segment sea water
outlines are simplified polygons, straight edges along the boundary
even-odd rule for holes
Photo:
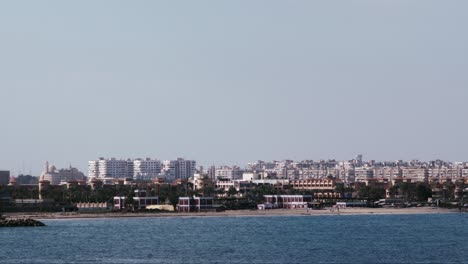
[[[47,227],[21,228],[0,228],[0,263],[468,263],[468,214],[390,215],[364,215],[243,217],[127,218],[63,220],[45,220]]]

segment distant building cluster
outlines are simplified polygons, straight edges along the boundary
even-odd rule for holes
[[[468,204],[462,201],[468,198],[468,162],[449,162],[438,160],[425,162],[416,160],[404,161],[363,161],[361,154],[354,159],[343,161],[330,160],[278,161],[259,161],[248,163],[245,167],[235,166],[211,166],[207,168],[196,167],[196,161],[180,158],[173,160],[101,158],[89,161],[87,177],[77,169],[72,167],[60,169],[46,162],[44,170],[38,178],[28,175],[11,176],[9,171],[0,171],[0,206],[8,206],[13,210],[39,208],[46,205],[52,208],[54,203],[68,203],[83,211],[116,209],[117,210],[176,210],[180,212],[197,212],[220,209],[214,207],[214,200],[224,200],[224,205],[228,208],[237,208],[258,202],[258,209],[293,208],[318,208],[323,204],[333,204],[341,206],[366,206],[370,200],[376,203],[394,203],[421,201],[432,203],[453,203],[468,208]],[[237,203],[232,199],[240,199]]]
[[[369,179],[380,178],[385,178],[390,180],[394,178],[405,178],[410,179],[414,182],[426,182],[430,179],[434,180],[438,179],[447,178],[455,179],[468,177],[468,162],[447,162],[439,160],[427,162],[417,161],[419,160],[404,161],[400,160],[396,161],[388,161],[378,162],[373,160],[364,162],[360,154],[356,159],[344,161],[328,160],[312,161],[314,160],[296,161],[288,160],[268,162],[260,161],[247,164],[246,171],[266,172],[270,178],[283,179],[297,179],[320,178],[333,177],[347,183],[362,182]]]
[[[182,180],[191,182],[195,188],[201,189],[207,186],[217,190],[227,190],[245,191],[259,185],[290,186],[294,189],[311,190],[323,190],[322,195],[326,197],[332,197],[337,195],[331,191],[327,194],[326,190],[334,190],[337,182],[350,186],[360,183],[379,182],[389,182],[401,180],[423,183],[453,181],[468,179],[468,162],[450,162],[439,160],[425,162],[416,160],[405,161],[401,160],[395,161],[364,161],[362,155],[358,155],[355,159],[342,161],[332,160],[311,160],[295,161],[291,160],[273,161],[259,161],[248,163],[245,167],[235,166],[211,166],[205,169],[201,167],[196,168],[196,161],[179,158],[172,160],[163,160],[147,158],[128,159],[102,158],[88,162],[88,173],[87,177],[77,169],[72,167],[59,169],[47,162],[43,172],[39,177],[39,181],[35,181],[36,177],[22,175],[11,179],[9,171],[0,171],[0,185],[15,184],[36,184],[40,182],[48,181],[50,185],[64,185],[70,182],[76,182],[94,184],[118,184],[122,182],[175,182]]]

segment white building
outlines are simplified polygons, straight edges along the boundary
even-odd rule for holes
[[[268,174],[269,173],[263,172],[254,173],[252,172],[244,172],[242,175],[242,180],[244,181],[248,181],[263,180],[267,178]]]
[[[196,171],[196,162],[192,160],[185,160],[180,158],[176,160],[167,160],[162,162],[156,159],[127,159],[127,160],[111,158],[111,159],[100,158],[99,160],[88,161],[88,174],[89,180],[94,178],[105,179],[123,179],[127,178],[147,180],[163,176],[170,180],[179,179],[186,179],[192,177]]]
[[[99,160],[94,160],[92,161],[88,161],[88,175],[89,179],[99,178]]]
[[[242,179],[242,175],[243,171],[237,166],[231,166],[233,167],[226,166],[223,166],[215,168],[215,179],[221,178],[225,179],[236,180]]]
[[[133,174],[133,178],[135,179],[139,179],[148,180],[156,178],[161,175],[162,168],[162,164],[160,160],[155,159],[153,160],[149,158],[145,158],[147,159],[138,159],[134,160]]]
[[[194,176],[194,175],[196,171],[196,161],[192,160],[187,160],[180,158],[176,159],[178,160],[167,160],[163,161],[162,165],[162,172],[166,177],[168,180],[181,179],[187,179]]]
[[[57,171],[56,167],[53,165],[49,165],[49,162],[46,162],[44,169],[39,178],[40,181],[49,181],[51,185],[58,185],[63,184],[69,181],[84,180],[85,178],[84,174],[77,169],[70,166],[68,169],[61,169]]]
[[[91,161],[88,162],[88,175],[90,180],[94,178],[115,178],[113,179],[122,178],[133,178],[134,167],[133,160],[128,159],[128,160],[117,159],[113,158],[109,159],[100,158],[99,160]]]

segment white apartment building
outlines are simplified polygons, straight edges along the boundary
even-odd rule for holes
[[[182,158],[178,158],[177,160],[167,160],[163,161],[162,165],[162,172],[166,177],[168,180],[181,179],[187,179],[194,176],[194,175],[196,171],[196,161],[192,160],[186,160]]]
[[[428,180],[429,175],[429,171],[427,168],[417,167],[405,167],[407,168],[402,168],[402,177],[404,178],[411,179],[412,182],[427,182]]]
[[[398,178],[402,176],[402,171],[397,167],[390,167],[384,166],[386,167],[375,167],[374,170],[374,178],[383,178],[391,180],[395,178]]]
[[[113,158],[109,159],[100,158],[99,160],[91,161],[88,162],[88,175],[90,180],[93,178],[113,178],[117,179],[122,178],[133,178],[133,174],[134,168],[133,160],[128,159],[128,160],[117,159]]]
[[[145,158],[147,159],[137,159],[133,161],[133,178],[136,179],[148,180],[156,178],[161,175],[162,168],[162,164],[160,160],[155,159],[153,160],[149,158]]]
[[[354,169],[354,177],[355,181],[360,182],[362,182],[368,179],[374,178],[374,173],[373,168],[367,167],[357,167],[355,168]]]
[[[236,180],[242,179],[242,175],[243,171],[237,166],[231,166],[233,167],[227,166],[223,166],[215,168],[215,179],[221,178],[225,179]]]
[[[88,178],[91,179],[98,178],[99,176],[99,160],[94,160],[92,161],[88,161]]]

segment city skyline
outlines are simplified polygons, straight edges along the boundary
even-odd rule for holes
[[[404,163],[415,161],[422,163],[428,163],[438,161],[455,164],[463,164],[468,163],[468,160],[455,160],[433,159],[428,160],[418,159],[386,159],[380,160],[366,157],[365,155],[359,154],[352,157],[345,159],[330,158],[314,159],[273,159],[269,160],[265,159],[257,159],[248,161],[244,163],[217,163],[207,164],[201,163],[196,159],[189,159],[178,157],[171,161],[175,161],[180,159],[189,161],[192,160],[196,162],[196,168],[203,167],[205,171],[212,167],[216,167],[216,168],[228,166],[229,167],[239,167],[241,170],[248,169],[250,165],[259,162],[259,161],[267,163],[289,161],[291,161],[295,163],[307,161],[321,162],[334,161],[338,163],[343,162],[347,162],[360,159],[364,163],[368,163],[373,161],[377,163],[393,163],[401,161]],[[132,163],[135,161],[159,161],[161,168],[164,162],[168,162],[172,159],[163,159],[156,157],[122,157],[111,156],[107,157],[98,157],[94,159],[87,160],[84,164],[76,165],[78,164],[66,164],[64,165],[55,163],[53,160],[48,159],[41,164],[40,169],[37,173],[21,169],[3,168],[3,169],[11,171],[12,176],[25,175],[39,176],[42,173],[46,171],[49,165],[53,165],[58,168],[75,168],[89,176],[89,163],[93,161],[97,162],[101,160],[131,161]]]
[[[0,4],[0,80],[1,168],[39,174],[45,160],[49,160],[61,167],[72,165],[84,170],[86,161],[98,157],[162,157],[195,159],[201,164],[242,164],[259,159],[347,159],[360,153],[377,160],[417,159],[468,160],[466,112],[468,58],[468,37],[463,31],[468,19],[465,13],[468,3],[460,0],[456,6],[436,1],[362,1],[335,3],[308,1],[257,1],[246,4],[232,2],[200,1],[181,4],[173,2],[149,2],[137,4],[120,1],[81,2],[77,3],[59,1],[18,3],[6,2]]]

